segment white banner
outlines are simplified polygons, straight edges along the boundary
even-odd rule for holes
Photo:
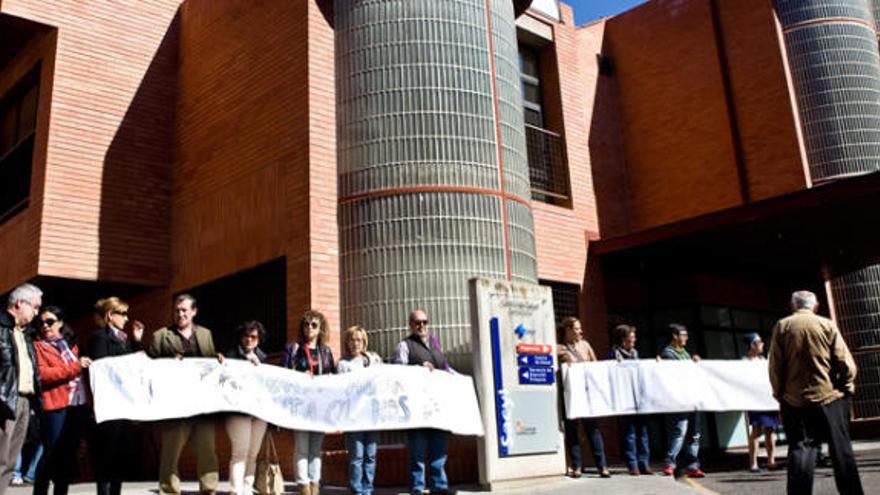
[[[777,411],[779,406],[772,394],[766,361],[729,360],[703,360],[698,363],[687,361],[624,360],[620,361],[602,361],[562,366],[566,414],[568,418],[698,411]]]
[[[429,427],[446,430],[457,434],[482,436],[484,432],[472,378],[413,366],[381,365],[350,373],[315,377],[272,365],[255,366],[245,361],[227,360],[222,365],[213,359],[151,359],[141,353],[95,361],[89,369],[97,422],[116,419],[151,421],[230,411],[248,414],[285,428],[323,432],[393,430]]]

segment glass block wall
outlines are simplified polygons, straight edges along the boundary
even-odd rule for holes
[[[875,15],[880,9],[880,0],[776,0],[776,10],[781,21],[799,109],[812,180],[816,183],[880,171],[880,58],[877,41]],[[860,366],[857,382],[857,397],[853,404],[856,417],[880,417],[880,361],[869,358],[880,344],[880,265],[872,265],[832,278],[830,283],[835,312],[840,329]]]
[[[783,27],[784,37],[803,129],[804,140],[813,181],[818,182],[880,170],[880,64],[873,12],[866,0],[776,0],[776,10]]]
[[[536,282],[536,262],[516,46],[513,1],[507,0],[335,0],[336,57],[341,285],[343,327],[359,323],[368,330],[371,347],[387,358],[408,331],[407,316],[413,308],[425,309],[455,368],[470,372],[470,322],[467,281],[476,275]]]

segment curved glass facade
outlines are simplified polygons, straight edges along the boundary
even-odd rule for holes
[[[818,182],[880,170],[880,61],[872,11],[864,0],[777,0],[776,6],[783,28],[789,63],[800,113],[812,181]]]
[[[454,366],[470,371],[470,323],[467,281],[481,275],[535,283],[537,274],[522,109],[512,0],[489,0],[473,0],[336,0],[335,5],[340,242],[343,327],[357,323],[367,328],[375,348],[386,357],[408,332],[407,315],[414,308],[425,309]],[[501,143],[499,164],[498,134]]]
[[[811,177],[814,183],[880,171],[880,58],[877,41],[875,15],[880,9],[880,1],[850,0],[776,0],[776,9],[782,24],[800,114]],[[857,385],[860,395],[852,402],[856,417],[872,417],[880,414],[876,398],[880,396],[880,364],[871,348],[880,344],[880,265],[871,265],[831,279],[830,285],[837,322],[860,368]]]

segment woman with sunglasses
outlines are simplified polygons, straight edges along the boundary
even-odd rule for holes
[[[138,444],[138,437],[135,423],[129,420],[111,420],[95,425],[91,446],[91,450],[97,488],[97,495],[119,495],[121,491],[121,482],[130,474],[131,466],[139,465],[135,461]],[[138,321],[133,321],[130,335],[124,330],[128,321],[128,304],[115,297],[98,300],[94,306],[96,323],[100,326],[89,338],[88,347],[90,357],[94,360],[125,355],[142,350],[142,344],[144,325]]]
[[[39,318],[41,340],[35,343],[35,349],[40,377],[43,408],[40,433],[44,452],[37,468],[33,491],[34,495],[47,495],[50,481],[54,483],[54,495],[66,495],[69,483],[75,478],[76,459],[75,455],[87,426],[89,414],[87,395],[82,377],[83,370],[89,367],[91,360],[87,357],[80,357],[78,348],[74,342],[74,334],[64,321],[64,315],[60,308],[49,306],[42,309]]]
[[[324,315],[317,311],[310,310],[305,312],[300,321],[299,341],[286,344],[283,366],[300,372],[309,373],[311,376],[336,373],[336,368],[331,349],[328,345],[329,335],[329,325]],[[298,488],[301,495],[319,495],[321,467],[321,446],[324,436],[324,432],[294,431],[295,452],[294,456]]]
[[[267,427],[267,423],[260,419],[244,414],[230,414],[226,419],[226,429],[230,440],[231,448],[229,466],[229,481],[234,495],[249,495],[253,493],[257,458]],[[258,321],[245,321],[237,326],[236,331],[239,343],[225,354],[226,359],[246,360],[256,366],[266,361],[266,356],[259,346],[260,342],[265,339],[266,331],[263,325]]]

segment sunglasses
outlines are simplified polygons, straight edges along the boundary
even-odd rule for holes
[[[411,320],[410,323],[415,326],[419,326],[423,325],[427,326],[429,324],[429,320],[425,319],[421,320]]]
[[[125,317],[128,317],[128,311],[118,310],[120,311],[114,311],[111,313]]]
[[[304,323],[303,326],[305,327],[309,327],[313,329],[316,329],[320,328],[320,323],[316,321],[311,321],[313,322]]]
[[[56,319],[51,318],[41,319],[41,324],[44,326],[48,326],[50,327],[59,321]]]

